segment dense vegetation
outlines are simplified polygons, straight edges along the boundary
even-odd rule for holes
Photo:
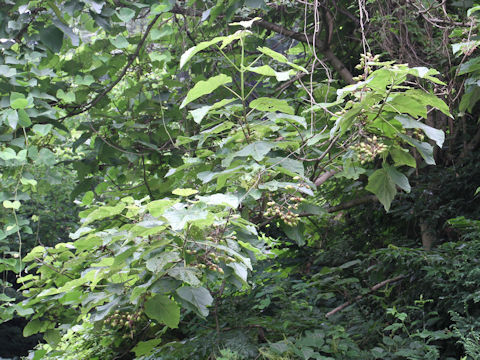
[[[478,121],[480,93],[480,6],[470,1],[440,2],[433,0],[301,0],[135,1],[111,0],[29,1],[0,1],[0,272],[0,335],[0,356],[29,355],[29,359],[480,359],[480,270],[480,225],[478,204],[480,127]]]

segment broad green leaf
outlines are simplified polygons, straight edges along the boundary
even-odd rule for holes
[[[220,194],[214,194],[207,196],[197,196],[198,199],[203,202],[209,205],[222,205],[230,207],[234,209],[236,209],[239,205],[239,201],[238,197],[232,194],[222,194],[218,193]]]
[[[48,325],[48,322],[42,321],[38,319],[33,319],[24,327],[23,332],[24,337],[28,337],[32,335],[36,334],[44,330],[45,330],[46,326],[44,325]]]
[[[19,119],[17,110],[16,110],[11,109],[7,110],[7,120],[9,125],[12,129],[16,129]]]
[[[9,209],[18,210],[20,208],[21,204],[18,200],[12,201],[8,200],[4,200],[6,201],[3,201],[3,207]]]
[[[12,92],[10,95],[10,105],[12,109],[25,109],[28,105],[28,101],[23,94],[15,92]]]
[[[197,287],[184,286],[176,290],[176,292],[180,298],[194,306],[202,316],[206,317],[209,312],[207,308],[209,306],[213,303],[213,299],[208,290],[203,287]]]
[[[202,275],[198,269],[189,267],[178,266],[173,268],[172,268],[167,271],[168,275],[176,279],[186,283],[193,286],[197,286],[201,285],[201,283],[197,276],[198,276]]]
[[[135,15],[135,11],[131,9],[124,7],[117,12],[117,16],[124,22],[129,22]]]
[[[180,106],[181,109],[185,107],[186,105],[204,95],[209,94],[219,87],[226,84],[231,82],[232,78],[224,74],[221,74],[216,76],[212,77],[205,81],[202,80],[195,84],[195,86],[188,92],[186,97]]]
[[[83,224],[84,226],[94,221],[99,220],[117,215],[121,213],[125,207],[126,205],[122,202],[120,202],[114,206],[103,206],[97,209],[92,212],[86,217],[84,222]]]
[[[179,252],[167,251],[153,257],[147,260],[146,265],[147,269],[152,272],[155,273],[159,273],[164,269],[167,264],[176,262],[180,260],[180,256]]]
[[[365,189],[376,195],[379,200],[383,205],[386,211],[389,211],[390,206],[397,192],[394,182],[388,173],[386,169],[379,169],[369,176],[368,180],[368,184]]]
[[[161,216],[164,212],[167,209],[173,205],[177,202],[177,200],[163,199],[159,200],[156,200],[151,202],[147,204],[147,208],[149,212],[152,216],[157,217]]]
[[[384,168],[387,170],[388,174],[395,184],[403,190],[408,193],[411,191],[411,187],[409,183],[408,178],[394,167],[388,165],[384,163]]]
[[[182,196],[187,197],[191,195],[199,193],[197,192],[199,191],[194,189],[188,188],[186,188],[182,189],[178,188],[174,190],[173,189],[172,194]]]
[[[407,116],[398,115],[394,118],[401,123],[403,127],[407,129],[412,128],[418,128],[422,129],[427,137],[436,142],[437,145],[441,148],[445,139],[445,135],[442,130],[436,129],[418,121],[411,118]]]
[[[67,103],[71,103],[75,101],[76,97],[75,98],[75,94],[73,91],[69,91],[66,93],[61,89],[59,89],[56,94],[56,97],[62,100]]]
[[[20,126],[25,127],[27,127],[31,125],[32,123],[29,116],[25,110],[24,109],[20,109],[16,112],[18,112],[18,117]]]
[[[194,221],[206,219],[209,212],[195,207],[184,208],[183,204],[176,204],[180,206],[173,206],[162,215],[166,218],[173,230],[177,231],[183,229],[187,223]]]
[[[53,127],[53,125],[49,124],[35,124],[32,128],[32,129],[37,135],[44,136],[48,134],[51,130]]]
[[[287,101],[273,98],[261,97],[254,100],[249,104],[250,108],[255,109],[260,111],[273,112],[277,111],[283,113],[289,114],[290,115],[294,115],[294,109],[290,106],[289,106]]]
[[[415,158],[407,151],[409,150],[398,148],[394,148],[389,151],[389,152],[392,157],[394,161],[396,166],[406,165],[411,167],[416,168],[416,163]]]
[[[198,43],[196,46],[192,47],[185,52],[181,57],[180,62],[180,69],[197,53],[211,46],[212,45],[224,40],[226,38],[224,37],[215,37],[214,39],[207,41]]]
[[[164,324],[171,328],[177,328],[179,323],[180,317],[180,308],[174,301],[169,298],[165,296],[160,295],[156,295],[152,298],[151,298],[145,302],[145,314],[150,318],[156,320],[160,324]]]
[[[281,63],[283,63],[287,64],[293,68],[297,70],[301,71],[305,73],[309,72],[304,68],[291,62],[283,55],[267,47],[258,47],[257,50],[268,56]]]
[[[233,154],[235,158],[239,156],[244,157],[251,156],[257,161],[261,161],[270,151],[275,145],[268,142],[262,141],[256,141],[246,146],[242,149]]]
[[[148,355],[163,341],[161,338],[157,338],[151,340],[138,342],[137,344],[132,350],[137,358]]]
[[[294,123],[303,127],[303,128],[307,128],[307,124],[306,119],[302,116],[293,115],[281,113],[271,113],[267,115],[269,119],[277,123]]]
[[[46,148],[43,148],[39,151],[37,161],[41,164],[43,164],[49,166],[53,166],[56,162],[55,154],[50,150]]]
[[[413,146],[418,150],[420,154],[428,165],[435,165],[435,160],[433,156],[433,148],[429,143],[425,142],[421,142],[407,135],[403,134],[398,134],[399,138],[400,137],[408,143]]]
[[[112,44],[113,45],[118,49],[123,49],[128,47],[129,45],[129,43],[126,38],[122,35],[118,35],[114,38],[111,38],[109,39]]]
[[[14,159],[17,157],[16,153],[13,149],[9,148],[5,148],[4,150],[0,152],[0,159],[7,161]]]
[[[246,68],[246,70],[265,76],[275,76],[278,82],[279,81],[285,81],[289,80],[290,76],[291,75],[296,74],[294,70],[279,72],[276,71],[268,65],[261,65],[263,66],[256,67],[252,67],[250,66]]]
[[[54,53],[57,53],[62,49],[64,33],[55,26],[51,26],[40,31],[40,40],[48,49]]]
[[[209,111],[218,109],[236,100],[237,99],[224,99],[212,105],[200,107],[200,108],[190,111],[194,120],[197,124],[200,124],[203,119]]]

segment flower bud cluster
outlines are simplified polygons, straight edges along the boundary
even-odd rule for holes
[[[378,141],[377,137],[375,135],[372,137],[367,137],[365,142],[360,142],[355,145],[351,146],[351,149],[355,151],[360,162],[362,164],[373,161],[377,155],[384,153],[389,148],[384,144]]]
[[[418,129],[414,129],[413,135],[418,139],[421,141],[424,141],[425,137],[423,133],[420,129],[416,128]]]
[[[121,312],[118,310],[104,320],[104,324],[112,328],[113,329],[121,331],[130,330],[130,337],[132,338],[135,333],[136,325],[140,320],[141,316],[141,311],[134,312],[130,312],[126,311],[125,312]],[[129,337],[125,335],[124,338]]]
[[[358,75],[360,76],[353,77],[353,80],[358,81],[364,80],[370,72],[372,70],[370,65],[369,62],[376,62],[380,59],[380,55],[376,55],[374,56],[369,52],[365,53],[367,54],[361,54],[361,58],[359,64],[355,66],[355,69],[360,70],[364,69],[364,74]]]
[[[297,210],[299,203],[305,201],[304,197],[294,196],[290,196],[285,202],[285,204],[279,204],[274,201],[270,201],[267,203],[268,207],[264,213],[264,216],[269,217],[280,217],[286,224],[290,226],[294,226],[298,224],[299,220],[299,215],[291,210]]]

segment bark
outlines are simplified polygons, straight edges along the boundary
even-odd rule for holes
[[[420,227],[422,243],[423,248],[428,251],[431,250],[433,243],[435,239],[435,233],[429,224],[424,220],[423,219],[420,223]]]

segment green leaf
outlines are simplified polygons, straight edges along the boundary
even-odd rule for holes
[[[407,129],[412,128],[418,128],[422,129],[427,137],[436,142],[437,145],[441,148],[443,145],[445,139],[445,135],[443,131],[429,126],[425,124],[406,116],[398,115],[394,118],[401,123],[403,127]]]
[[[129,45],[129,43],[126,38],[122,35],[117,35],[117,37],[109,39],[112,44],[113,45],[118,49],[123,49],[128,47]]]
[[[201,285],[201,283],[197,276],[200,276],[201,274],[199,270],[195,268],[185,267],[181,266],[177,266],[177,267],[172,268],[167,271],[168,275],[176,279],[186,283],[193,286],[197,286]]]
[[[135,11],[131,9],[127,8],[121,8],[120,11],[117,12],[117,16],[124,22],[129,22],[135,15]]]
[[[238,197],[232,194],[211,194],[213,195],[205,196],[197,196],[198,199],[203,202],[209,205],[221,205],[230,207],[234,209],[236,209],[239,205],[239,201]]]
[[[196,46],[190,48],[183,54],[182,55],[180,61],[180,69],[197,53],[211,46],[212,45],[224,40],[226,38],[224,37],[215,37],[214,39],[207,41],[198,43]]]
[[[137,342],[137,344],[132,350],[135,354],[137,358],[142,356],[149,355],[153,350],[158,345],[162,342],[162,338],[158,338],[150,340]]]
[[[187,197],[191,195],[199,193],[198,192],[198,190],[197,190],[189,188],[182,189],[178,188],[174,190],[173,189],[172,194],[182,196]]]
[[[17,110],[16,110],[11,109],[7,110],[7,120],[9,125],[12,129],[16,129],[19,119]]]
[[[209,94],[219,87],[226,84],[231,82],[232,78],[224,74],[221,74],[208,79],[208,80],[204,81],[200,81],[188,92],[186,97],[180,106],[180,109],[184,108],[186,105],[204,95]]]
[[[147,204],[147,208],[151,215],[155,217],[158,217],[162,215],[166,209],[170,207],[178,201],[174,200],[166,199],[162,199],[160,200],[156,200],[151,202]]]
[[[184,286],[176,290],[176,292],[180,298],[189,303],[193,305],[198,311],[198,313],[205,317],[207,316],[209,312],[207,308],[209,306],[213,303],[213,299],[208,290],[203,287],[199,287],[197,288],[188,286]]]
[[[177,252],[169,251],[160,254],[154,257],[147,260],[146,265],[147,269],[152,272],[155,273],[159,273],[164,269],[167,264],[176,262],[180,260],[180,254]]]
[[[224,99],[210,106],[204,106],[200,108],[190,111],[194,120],[197,124],[200,124],[203,119],[209,111],[218,109],[236,100],[237,99]]]
[[[32,129],[37,135],[44,136],[48,134],[51,130],[53,127],[53,125],[49,124],[35,124],[32,128]]]
[[[396,185],[400,187],[403,190],[408,193],[411,191],[411,187],[409,183],[408,178],[403,174],[393,167],[388,165],[384,162],[384,167],[387,171],[390,177]]]
[[[15,92],[12,92],[10,95],[10,107],[13,109],[23,109],[27,107],[28,105],[28,101],[23,94]]]
[[[167,210],[163,215],[168,221],[173,230],[177,231],[183,229],[187,223],[198,220],[202,220],[207,218],[208,212],[204,210],[200,209],[196,207],[183,208],[183,204],[177,204],[177,207],[174,206]]]
[[[435,160],[433,156],[433,148],[429,143],[416,140],[411,137],[404,134],[398,134],[399,138],[400,137],[408,143],[416,148],[424,159],[427,164],[431,165],[435,165]]]
[[[16,153],[13,149],[9,148],[5,148],[4,150],[0,152],[0,159],[7,161],[14,159],[17,157]]]
[[[63,32],[53,25],[49,27],[44,29],[40,31],[40,40],[48,49],[54,53],[58,53],[61,49],[63,44],[63,39],[64,35]]]
[[[287,64],[293,68],[294,68],[305,73],[309,73],[306,69],[291,62],[283,55],[267,47],[258,47],[257,50],[268,56],[281,63],[283,63]]]
[[[295,123],[305,128],[307,128],[307,124],[306,119],[302,116],[293,115],[281,113],[272,113],[267,115],[268,118],[276,123]]]
[[[289,106],[287,101],[273,98],[261,97],[254,100],[249,104],[250,108],[255,109],[261,111],[273,112],[277,111],[283,113],[289,114],[290,115],[294,115],[294,109],[290,106]]]
[[[86,217],[84,222],[83,225],[84,226],[94,221],[99,220],[117,215],[121,213],[125,207],[125,204],[122,202],[120,202],[114,206],[103,206],[97,209],[92,212]]]
[[[16,112],[18,112],[19,124],[23,127],[27,127],[31,125],[32,123],[29,116],[25,110],[24,109],[20,109]]]
[[[262,141],[256,141],[246,146],[242,149],[233,154],[234,158],[239,156],[244,157],[251,156],[257,161],[261,161],[270,151],[275,145],[268,142]]]
[[[34,334],[41,332],[45,330],[47,325],[48,325],[48,322],[42,321],[38,319],[33,319],[24,327],[23,332],[24,337],[28,337]]]
[[[13,202],[8,200],[4,200],[3,203],[3,207],[6,208],[12,209],[14,210],[18,210],[20,208],[21,204],[18,200],[13,201]]]
[[[59,89],[56,94],[56,97],[62,100],[67,103],[70,103],[74,102],[76,97],[74,92],[70,91],[66,93],[61,89]]]
[[[164,324],[171,328],[177,328],[179,323],[180,317],[180,307],[172,300],[165,296],[160,295],[156,295],[150,299],[145,302],[145,314],[150,318],[156,320],[159,324]]]
[[[411,167],[416,168],[416,163],[415,158],[407,151],[409,150],[398,148],[394,148],[389,151],[389,152],[392,157],[394,161],[396,166],[406,165]]]
[[[365,189],[376,195],[380,202],[383,204],[386,211],[390,211],[389,210],[391,203],[397,192],[394,182],[388,173],[386,169],[379,169],[369,176],[368,180],[368,184]]]

